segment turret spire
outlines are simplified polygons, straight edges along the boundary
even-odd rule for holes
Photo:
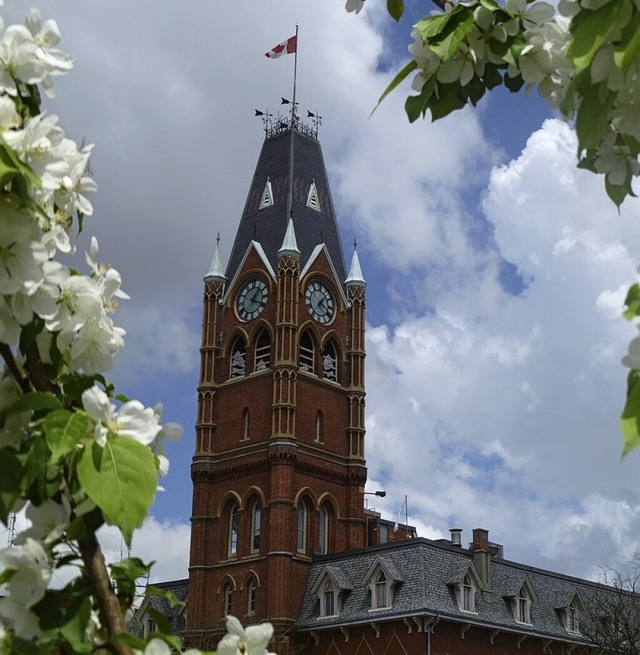
[[[362,272],[357,251],[357,242],[354,238],[353,247],[354,247],[352,259],[348,275],[345,281],[346,286],[355,285],[366,285]]]
[[[219,246],[220,242],[220,234],[218,233],[216,241],[216,247],[211,264],[210,265],[209,270],[204,279],[205,281],[216,280],[226,280],[226,276],[224,274],[224,269],[222,265]]]
[[[300,255],[300,250],[298,249],[294,226],[292,218],[289,218],[286,232],[280,249],[278,252],[278,256],[280,257],[287,254]]]

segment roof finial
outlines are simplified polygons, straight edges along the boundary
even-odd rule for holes
[[[226,279],[222,265],[220,253],[220,233],[218,233],[216,240],[216,246],[212,261],[207,274],[204,279],[205,281],[216,280],[224,281]]]
[[[345,281],[347,287],[355,285],[362,286],[366,285],[362,272],[357,251],[357,241],[354,237],[353,246],[354,249],[350,269],[347,278]]]

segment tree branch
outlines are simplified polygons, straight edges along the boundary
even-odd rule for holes
[[[28,377],[20,367],[16,361],[10,346],[4,343],[0,343],[0,354],[4,360],[8,369],[16,381],[23,393],[30,393],[33,389]]]
[[[128,645],[117,640],[116,637],[127,632],[125,621],[116,596],[113,590],[103,554],[94,533],[87,537],[79,540],[78,544],[91,586],[98,604],[101,621],[107,632],[111,647],[117,655],[133,655]]]

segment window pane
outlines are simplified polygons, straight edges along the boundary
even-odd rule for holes
[[[261,509],[258,503],[255,503],[253,510],[253,529],[252,550],[259,550],[260,546],[261,524]]]
[[[302,502],[298,510],[298,527],[297,550],[300,551],[306,551],[306,523],[307,513],[306,506],[304,502]]]

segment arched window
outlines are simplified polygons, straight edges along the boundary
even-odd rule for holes
[[[463,579],[462,584],[462,605],[461,609],[464,611],[475,612],[475,588],[471,577],[468,573]]]
[[[320,508],[319,517],[319,539],[318,546],[319,554],[326,554],[328,551],[329,523],[329,512],[326,506]]]
[[[516,600],[516,605],[515,620],[519,623],[531,623],[531,596],[525,585],[523,585]]]
[[[271,345],[270,336],[267,330],[262,330],[256,340],[255,351],[254,371],[259,371],[264,370],[270,367],[270,361]]]
[[[230,368],[230,376],[231,378],[244,376],[246,371],[246,364],[245,360],[246,356],[246,350],[244,340],[239,336],[234,342],[231,349]]]
[[[230,556],[236,555],[238,550],[239,513],[239,508],[235,503],[230,507],[229,514],[229,529],[228,552]]]
[[[250,410],[247,408],[245,408],[242,415],[242,422],[241,426],[242,440],[248,440],[250,437]]]
[[[333,341],[329,340],[325,346],[322,361],[322,375],[325,380],[338,381],[337,368],[337,357],[335,345]]]
[[[233,586],[231,581],[227,581],[224,585],[223,589],[223,593],[224,611],[225,615],[231,615],[233,608]]]
[[[247,584],[247,614],[251,615],[255,614],[256,608],[256,593],[257,587],[255,579],[253,577],[249,577]]]
[[[301,552],[306,552],[307,542],[307,525],[308,513],[306,501],[302,500],[298,508],[297,546],[297,550]]]
[[[314,437],[315,441],[322,443],[324,442],[323,435],[323,416],[320,410],[316,412],[315,424],[315,428]]]
[[[259,501],[256,500],[252,506],[252,543],[251,547],[252,551],[259,551],[260,547],[261,531],[261,507]]]
[[[376,577],[375,586],[375,608],[383,608],[388,606],[388,585],[387,578],[384,572],[381,570]]]
[[[302,371],[313,373],[315,369],[314,363],[315,361],[315,347],[313,339],[308,331],[301,336],[300,343],[299,366]]]
[[[335,585],[331,579],[327,579],[324,585],[323,592],[323,610],[322,614],[325,616],[332,616],[336,615],[336,590]]]

